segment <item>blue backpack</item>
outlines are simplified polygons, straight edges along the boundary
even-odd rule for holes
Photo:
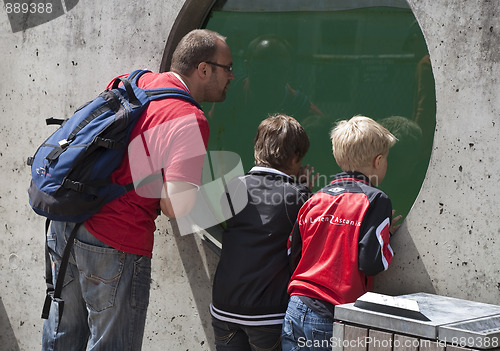
[[[150,175],[137,184],[118,185],[111,182],[111,174],[120,164],[127,148],[132,129],[150,101],[167,98],[174,98],[186,100],[201,109],[200,105],[185,91],[173,88],[165,89],[142,89],[137,86],[137,82],[141,75],[150,71],[138,70],[133,72],[126,78],[116,78],[110,89],[106,90],[97,97],[80,108],[69,119],[63,120],[49,118],[46,123],[61,125],[37,150],[34,156],[28,159],[28,163],[31,167],[31,182],[28,192],[30,205],[36,213],[47,218],[45,228],[46,235],[51,220],[71,222],[77,223],[68,238],[61,261],[56,283],[53,284],[51,261],[48,246],[45,245],[47,291],[41,318],[48,319],[51,303],[58,304],[59,318],[62,318],[64,303],[61,296],[65,275],[74,239],[81,223],[99,211],[103,205],[133,189],[159,178],[161,174]]]
[[[81,223],[100,210],[103,205],[137,187],[133,183],[125,185],[112,184],[110,178],[111,174],[119,165],[126,150],[131,131],[143,111],[152,100],[171,98],[185,99],[201,109],[197,102],[185,91],[178,89],[142,89],[137,87],[137,82],[141,75],[150,71],[136,70],[126,78],[117,78],[113,83],[112,88],[103,92],[96,98],[77,110],[71,118],[64,120],[48,119],[46,124],[60,124],[61,126],[39,147],[34,156],[28,159],[28,165],[31,165],[31,184],[28,191],[30,205],[36,213],[52,220]],[[160,176],[156,175],[143,180],[140,186]]]

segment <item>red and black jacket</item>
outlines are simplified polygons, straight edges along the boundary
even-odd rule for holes
[[[390,235],[389,230],[392,213],[391,201],[384,192],[372,186],[367,177],[358,172],[345,172],[337,175],[333,181],[314,195],[302,206],[288,242],[288,252],[293,273],[288,288],[289,295],[298,295],[320,300],[335,305],[353,302],[366,292],[372,289],[372,276],[388,268],[393,256],[393,251],[389,244]]]

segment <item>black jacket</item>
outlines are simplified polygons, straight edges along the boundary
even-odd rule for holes
[[[214,279],[211,313],[216,319],[245,325],[262,325],[281,324],[288,304],[287,286],[290,278],[290,271],[287,255],[287,242],[300,208],[310,196],[308,188],[297,183],[291,178],[271,168],[254,167],[247,175],[234,181],[229,187],[246,188],[248,203],[245,208],[227,221],[227,229],[223,232],[221,256]]]

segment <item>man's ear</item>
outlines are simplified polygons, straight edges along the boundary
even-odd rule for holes
[[[207,63],[205,62],[200,62],[197,68],[197,73],[199,76],[199,77],[203,79],[206,78],[209,71],[209,68]]]

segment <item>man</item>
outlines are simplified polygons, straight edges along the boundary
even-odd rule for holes
[[[134,174],[146,164],[150,165],[151,171],[161,171],[164,181],[159,183],[161,191],[156,194],[138,188],[105,205],[99,212],[79,226],[65,280],[62,297],[65,303],[62,319],[58,312],[58,305],[53,303],[49,317],[44,324],[42,350],[83,350],[87,347],[92,350],[141,350],[142,341],[149,298],[154,227],[159,210],[171,218],[180,217],[188,213],[194,204],[201,176],[204,154],[208,140],[208,123],[202,111],[190,103],[179,99],[165,99],[151,102],[132,130],[128,153],[112,176],[113,183],[125,184],[138,180]],[[173,55],[170,73],[146,73],[139,79],[138,86],[146,89],[165,88],[176,88],[186,90],[197,102],[219,102],[225,99],[228,85],[234,77],[232,73],[232,56],[223,36],[208,30],[194,30],[186,35],[180,42]],[[75,223],[53,222],[47,237],[53,263],[54,277],[57,277],[61,257],[67,238],[74,227]],[[138,143],[142,148],[135,148]]]

